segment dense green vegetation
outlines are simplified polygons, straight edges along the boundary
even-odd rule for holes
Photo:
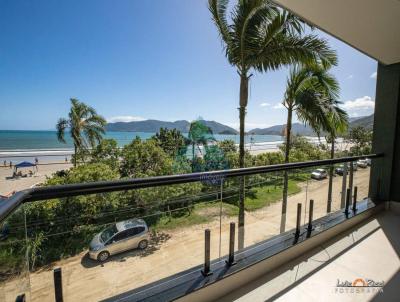
[[[350,144],[351,144],[350,148],[350,152],[354,155],[358,155],[367,154],[371,153],[372,148],[371,144],[372,138],[372,131],[368,129],[361,126],[356,126],[358,127],[351,128],[347,135],[346,134],[345,140]]]
[[[238,179],[231,178],[224,181],[224,188],[221,205],[220,185],[206,180],[194,183],[169,186],[55,199],[27,204],[11,216],[3,226],[3,231],[7,230],[7,238],[1,241],[0,267],[3,277],[21,270],[25,263],[25,253],[28,252],[30,269],[36,269],[57,260],[75,255],[87,249],[89,242],[93,236],[111,223],[134,217],[143,218],[156,233],[190,225],[210,222],[218,217],[222,206],[222,214],[228,216],[237,216],[239,212],[238,201]],[[46,181],[46,185],[61,185],[133,177],[147,177],[192,172],[192,161],[190,157],[181,156],[171,146],[169,139],[161,139],[160,135],[146,140],[135,139],[123,148],[118,150],[115,140],[103,140],[86,157],[86,162],[65,171],[60,171]],[[281,173],[272,175],[257,175],[246,177],[245,200],[245,211],[252,211],[262,208],[281,199],[283,179]],[[198,155],[195,159],[198,168],[204,171],[213,170],[217,167],[239,168],[239,155],[233,141],[223,141],[215,145],[206,145],[202,156]],[[308,160],[328,157],[328,152],[314,146],[299,136],[293,140],[293,160]],[[245,165],[249,166],[277,164],[283,162],[283,154],[279,151],[255,155],[245,153]],[[293,174],[289,182],[289,194],[297,193],[300,189],[297,184],[307,178],[308,174]],[[177,133],[170,130],[164,130],[163,137],[176,137]],[[28,240],[25,245],[25,216],[26,220]],[[182,148],[177,144],[176,149]]]

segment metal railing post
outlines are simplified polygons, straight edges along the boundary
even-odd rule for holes
[[[58,302],[63,302],[63,298],[62,281],[62,272],[61,268],[55,268],[53,272],[54,285],[55,297],[55,301]]]
[[[345,206],[346,194],[347,176],[348,169],[347,168],[347,163],[346,161],[343,165],[343,171],[342,188],[341,204],[341,208],[344,208]]]
[[[358,188],[356,185],[354,188],[353,200],[353,204],[352,209],[354,213],[357,211],[357,194]]]
[[[353,162],[350,162],[350,167],[349,178],[349,182],[348,187],[350,190],[350,201],[351,199],[351,198],[353,190],[353,183],[354,171],[354,167]]]
[[[312,224],[313,216],[313,212],[314,200],[312,199],[310,199],[309,210],[309,218],[307,230],[308,234],[308,236],[310,235],[313,228]]]
[[[18,295],[16,298],[15,302],[26,302],[26,295],[24,294],[20,294],[22,295]]]
[[[228,260],[226,261],[227,265],[229,265],[230,266],[235,264],[234,258],[234,254],[235,236],[235,224],[236,223],[232,222],[230,224],[230,228],[229,247],[229,251]]]
[[[350,198],[350,190],[348,187],[346,197],[345,209],[345,212],[344,212],[346,216],[349,214],[349,210]]]
[[[211,230],[207,229],[205,231],[205,252],[204,267],[202,271],[203,276],[208,276],[212,274],[210,270],[210,231]]]
[[[296,225],[295,238],[297,239],[299,237],[300,233],[301,214],[301,211],[302,205],[303,204],[299,203],[297,205],[297,216]]]

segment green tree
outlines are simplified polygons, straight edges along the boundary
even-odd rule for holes
[[[304,29],[303,23],[295,16],[279,9],[268,0],[242,0],[237,2],[231,14],[231,23],[228,22],[228,6],[229,0],[209,0],[209,8],[214,22],[218,30],[225,49],[225,54],[230,64],[236,67],[240,80],[239,107],[240,130],[239,157],[240,167],[244,167],[244,159],[245,155],[244,142],[245,117],[248,98],[249,79],[252,71],[264,72],[277,69],[284,65],[292,64],[297,62],[308,63],[320,60],[324,65],[336,64],[336,55],[327,45],[326,41],[318,38],[313,35],[303,35]],[[238,245],[240,249],[244,247],[244,177],[240,183],[239,210],[239,235]]]
[[[311,160],[318,160],[322,159],[327,158],[326,154],[326,150],[317,146],[310,142],[304,137],[299,135],[293,135],[290,140],[290,149],[289,162],[297,162]],[[286,147],[286,143],[284,143],[278,147],[285,155]]]
[[[220,141],[219,140],[217,144],[220,149],[226,154],[232,152],[237,152],[237,148],[235,143],[234,141],[229,139],[225,139],[225,140]]]
[[[163,150],[156,141],[151,139],[142,141],[138,136],[129,144],[124,146],[121,152],[120,172],[122,177],[138,178],[152,176],[169,175],[173,173],[172,165],[173,161]]]
[[[95,109],[74,98],[71,98],[71,107],[68,118],[60,118],[56,125],[57,133],[57,137],[60,142],[66,143],[65,138],[65,132],[69,127],[74,146],[74,166],[76,166],[77,160],[77,156],[79,152],[86,152],[88,148],[92,148],[102,140],[102,136],[105,132],[104,128],[106,124],[105,120],[102,116],[98,115]]]
[[[204,171],[208,171],[225,170],[229,168],[229,162],[226,156],[226,154],[220,147],[216,145],[211,145],[213,146],[207,146],[206,148],[206,152],[204,156]]]
[[[95,233],[99,232],[103,228],[105,223],[114,222],[114,216],[108,214],[123,206],[119,191],[111,193],[104,193],[84,195],[47,200],[36,203],[29,203],[24,207],[26,218],[27,232],[29,235],[29,255],[32,262],[31,266],[39,267],[61,258],[71,256],[76,254],[87,248],[87,245]],[[102,163],[87,163],[73,168],[67,171],[61,176],[55,175],[46,181],[45,185],[62,185],[100,181],[115,179],[119,179],[118,173],[106,164]]]
[[[104,163],[110,166],[113,170],[118,170],[119,166],[120,149],[119,149],[117,141],[114,139],[104,139],[100,141],[100,142],[91,152],[91,162],[94,163]]]
[[[361,126],[356,126],[358,127],[351,128],[347,135],[345,139],[349,144],[350,142],[350,152],[354,155],[360,155],[367,154],[371,152],[372,142],[372,131],[371,131],[366,128]]]
[[[179,130],[175,129],[160,128],[159,132],[155,134],[152,138],[156,140],[159,145],[167,154],[173,158],[177,157],[179,155],[184,152],[186,143],[186,139]]]
[[[122,177],[139,178],[185,173],[190,172],[186,161],[175,161],[160,147],[156,140],[152,139],[143,141],[138,137],[123,148],[121,154],[120,171]],[[145,216],[151,217],[156,221],[159,217],[156,213],[169,212],[177,208],[181,210],[175,212],[176,215],[187,210],[190,212],[190,207],[193,198],[191,196],[200,192],[201,188],[201,183],[189,183],[185,184],[173,185],[133,190],[126,192],[124,199],[129,203],[140,209],[140,213]]]
[[[339,85],[334,77],[330,74],[325,66],[315,64],[306,66],[296,65],[291,68],[286,87],[283,104],[288,111],[286,128],[285,155],[285,163],[289,162],[290,158],[291,142],[292,134],[291,132],[293,112],[295,112],[299,120],[306,124],[309,124],[318,134],[322,131],[330,130],[330,120],[339,116],[345,116],[346,114],[343,110],[339,108],[339,102],[337,99],[339,92]],[[281,223],[280,232],[285,231],[288,190],[288,172],[285,170],[284,177]]]

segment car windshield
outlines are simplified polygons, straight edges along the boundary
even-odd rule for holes
[[[114,235],[118,232],[116,225],[113,225],[103,231],[100,236],[101,240],[105,243],[106,242]]]

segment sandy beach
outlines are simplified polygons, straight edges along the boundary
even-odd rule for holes
[[[69,163],[63,163],[60,161],[55,162],[55,161],[42,161],[38,166],[38,170],[33,176],[29,176],[29,170],[34,170],[33,167],[20,169],[23,174],[28,174],[28,176],[24,177],[9,179],[13,174],[14,168],[10,168],[9,166],[4,167],[2,164],[0,167],[0,195],[5,195],[9,194],[14,191],[18,191],[29,188],[44,182],[46,179],[46,177],[51,177],[56,171],[68,169],[73,165]]]

